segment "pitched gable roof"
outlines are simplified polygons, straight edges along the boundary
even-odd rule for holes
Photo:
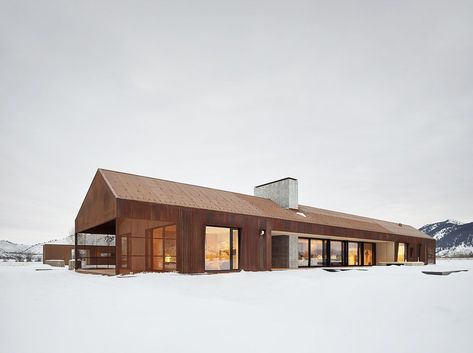
[[[116,198],[162,204],[241,214],[308,223],[355,229],[391,234],[429,238],[429,236],[410,226],[364,217],[306,206],[299,204],[299,211],[305,215],[299,215],[296,210],[285,209],[268,199],[249,195],[165,180],[102,169],[98,169]]]

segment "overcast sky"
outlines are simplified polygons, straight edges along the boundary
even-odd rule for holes
[[[417,226],[449,218],[473,222],[473,1],[221,1],[40,1],[0,0],[0,238],[17,242],[34,243],[67,235],[97,168],[105,168],[250,194],[254,185],[288,176],[299,179],[299,203],[404,223]]]

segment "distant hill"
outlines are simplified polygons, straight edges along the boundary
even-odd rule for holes
[[[437,240],[437,248],[436,252],[438,256],[447,257],[473,257],[473,222],[469,223],[463,223],[452,220],[446,220],[444,221],[425,225],[418,230],[420,230]]]
[[[14,259],[16,260],[30,258],[33,260],[37,260],[42,258],[44,244],[74,244],[74,237],[75,236],[71,235],[66,237],[30,245],[19,244],[6,240],[0,240],[0,260],[5,259]],[[108,240],[110,240],[110,236],[106,235],[97,235],[87,240],[87,244],[102,245],[114,245],[114,240],[111,244]],[[93,243],[89,243],[89,241],[93,241]]]
[[[22,252],[26,250],[31,245],[26,245],[14,243],[7,240],[0,240],[0,254],[9,253]]]
[[[44,244],[74,244],[74,236],[67,236],[67,237],[39,243],[31,245],[19,244],[6,240],[0,240],[0,259],[12,259],[25,258],[29,256],[34,260],[42,259],[42,248]]]

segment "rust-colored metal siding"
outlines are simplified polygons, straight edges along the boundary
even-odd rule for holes
[[[72,249],[74,249],[74,245],[62,244],[43,244],[43,264],[47,260],[64,260],[66,266],[68,265],[70,258],[71,260]]]
[[[131,272],[144,271],[145,261],[144,245],[146,230],[169,223],[174,223],[178,226],[176,235],[177,271],[184,273],[200,273],[205,272],[204,254],[205,250],[205,226],[210,225],[228,227],[234,227],[240,229],[240,268],[247,271],[271,270],[271,250],[270,227],[266,220],[251,216],[165,205],[125,200],[118,200],[117,235],[129,235],[131,239],[131,249],[132,265]],[[120,241],[117,239],[117,253],[120,254]],[[266,235],[260,236],[260,229],[266,229]],[[129,272],[131,269],[120,269],[120,272]]]
[[[103,176],[100,170],[98,170],[94,177],[91,185],[82,204],[75,221],[75,230],[77,233],[86,231],[95,227],[103,224],[112,220],[116,217],[116,198]]]

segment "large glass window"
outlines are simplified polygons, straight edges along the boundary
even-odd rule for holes
[[[306,238],[298,238],[298,267],[305,267],[328,266],[358,266],[365,265],[370,266],[374,264],[375,260],[375,244],[369,243],[350,241],[329,240]]]
[[[331,265],[342,265],[343,254],[342,251],[342,242],[340,241],[331,241],[330,244],[330,261]]]
[[[309,239],[299,238],[298,241],[298,266],[301,267],[305,267],[309,266]]]
[[[407,261],[407,247],[405,243],[399,243],[398,245],[397,262],[403,262]]]
[[[239,267],[239,233],[238,229],[232,228],[217,227],[207,226],[205,230],[205,271],[237,270]]]
[[[359,244],[355,242],[348,242],[348,265],[351,266],[355,266],[360,265],[359,258]]]
[[[324,240],[312,239],[310,241],[310,266],[322,266],[325,264],[324,259]]]
[[[373,257],[374,259],[373,252],[373,244],[371,243],[364,243],[363,246],[363,263],[365,266],[369,266],[373,265]]]

